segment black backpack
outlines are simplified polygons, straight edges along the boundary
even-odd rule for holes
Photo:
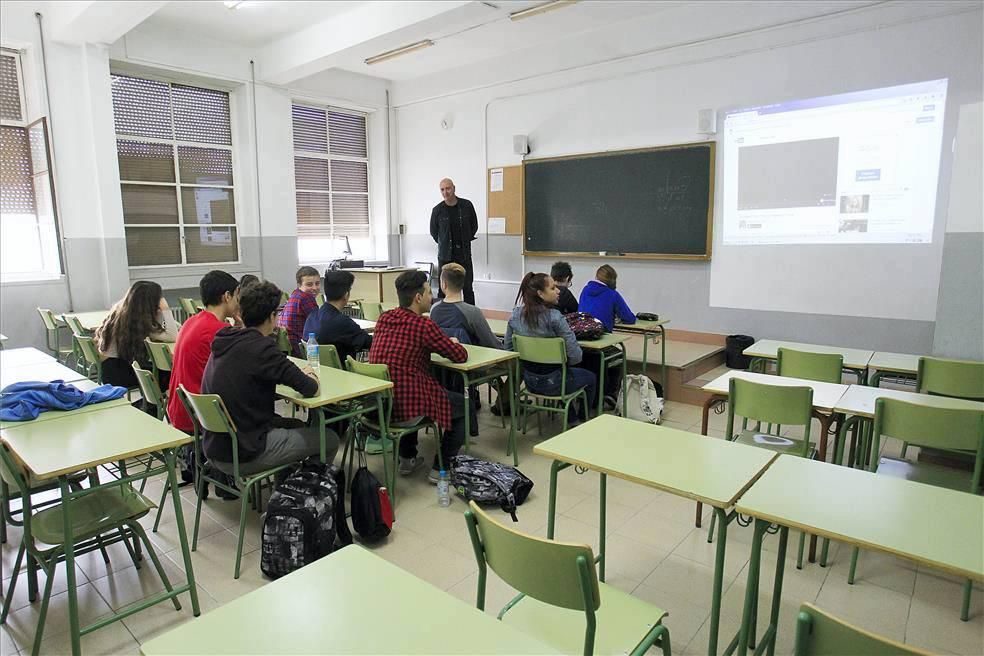
[[[515,510],[526,500],[534,484],[531,480],[514,467],[495,462],[484,461],[467,455],[456,455],[451,460],[451,484],[456,490],[458,494],[467,500],[473,500],[480,504],[495,504],[511,515],[513,521],[518,521]]]
[[[384,521],[380,498],[380,490],[381,486],[378,480],[368,469],[364,449],[359,449],[359,466],[352,479],[350,490],[351,515],[353,527],[363,541],[371,543],[379,541],[388,536],[391,531],[390,526]]]
[[[336,542],[341,546],[352,544],[352,537],[345,520],[344,495],[344,473],[332,465],[322,463],[315,458],[303,463],[281,483],[276,488],[269,500],[262,531],[261,571],[269,577],[276,579],[319,559],[335,550]]]

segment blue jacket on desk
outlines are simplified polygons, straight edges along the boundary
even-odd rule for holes
[[[619,292],[604,283],[597,280],[591,280],[583,289],[580,296],[578,308],[579,312],[587,312],[602,322],[609,333],[613,330],[614,321],[617,315],[623,324],[632,324],[636,322],[635,316]]]
[[[90,404],[121,398],[126,392],[126,388],[109,385],[102,385],[84,393],[73,385],[57,380],[52,382],[30,381],[20,382],[9,385],[0,392],[0,421],[28,421],[36,419],[40,413],[49,410],[74,410]]]

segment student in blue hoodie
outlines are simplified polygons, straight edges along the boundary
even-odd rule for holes
[[[602,322],[608,332],[612,332],[616,317],[624,324],[632,324],[636,322],[636,317],[618,291],[616,291],[617,273],[612,266],[604,264],[596,272],[596,279],[587,283],[580,295],[578,311],[590,314]],[[606,406],[614,409],[621,382],[621,377],[611,371],[606,372],[604,393]],[[601,358],[599,354],[593,352],[585,354],[584,366],[596,374],[600,374]]]
[[[596,279],[587,283],[580,295],[578,310],[582,312],[587,312],[604,324],[606,331],[612,332],[616,317],[624,324],[634,324],[637,319],[621,295],[616,291],[617,273],[614,268],[607,264],[598,268],[596,272]]]

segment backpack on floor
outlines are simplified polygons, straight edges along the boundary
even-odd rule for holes
[[[601,321],[586,312],[574,312],[563,315],[572,331],[578,340],[592,340],[599,339],[605,334],[605,328]]]
[[[621,414],[623,406],[623,395],[628,395],[625,399],[627,408],[627,418],[648,423],[659,424],[664,405],[661,386],[644,375],[637,375],[633,374],[626,377],[626,385],[619,393],[617,401],[616,412]]]
[[[451,486],[465,499],[481,504],[498,505],[517,522],[516,508],[526,500],[534,484],[531,480],[514,467],[495,462],[484,461],[468,455],[456,455],[451,460]]]
[[[382,492],[385,492],[378,480],[368,469],[364,450],[359,449],[359,466],[352,479],[350,490],[351,515],[353,527],[363,541],[369,543],[378,542],[390,534],[392,525],[392,512],[390,508],[388,518],[385,510]]]
[[[322,463],[315,458],[303,463],[281,483],[276,488],[269,500],[262,531],[261,569],[264,574],[275,579],[302,567],[334,551],[336,547],[351,544],[352,538],[345,519],[344,496],[344,473],[336,467]]]

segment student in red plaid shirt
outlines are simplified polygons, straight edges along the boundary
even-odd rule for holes
[[[369,354],[369,362],[387,365],[394,388],[393,419],[404,422],[424,415],[433,420],[442,428],[441,455],[445,468],[464,442],[464,404],[471,401],[461,394],[444,389],[430,373],[430,353],[437,353],[459,364],[467,360],[467,352],[457,339],[446,337],[434,322],[422,315],[430,310],[432,299],[431,289],[425,273],[411,270],[400,275],[395,282],[400,307],[383,313],[377,321]],[[405,435],[400,442],[399,469],[400,475],[409,475],[424,462],[417,449],[417,433]],[[436,454],[429,477],[432,482],[437,483],[439,463]]]
[[[298,287],[293,291],[279,316],[278,325],[287,331],[293,355],[298,356],[304,356],[298,350],[298,342],[306,337],[303,333],[304,324],[308,316],[318,310],[316,299],[321,287],[321,277],[317,270],[309,266],[303,266],[296,272],[296,280]]]

